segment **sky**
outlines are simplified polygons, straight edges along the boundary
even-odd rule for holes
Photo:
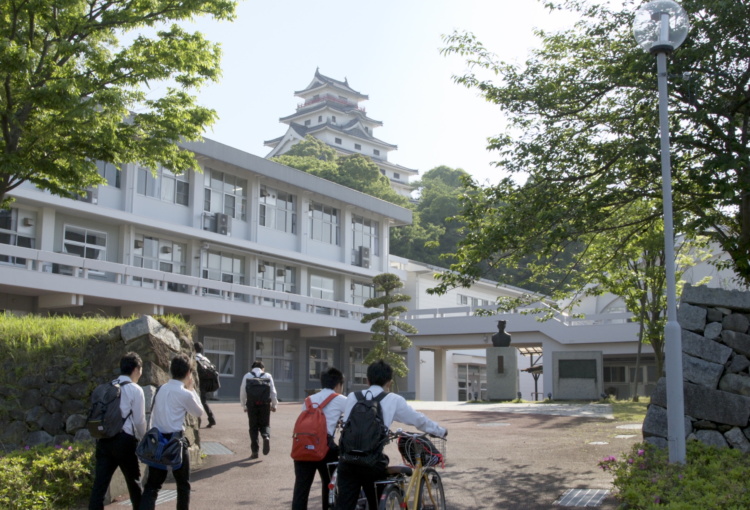
[[[355,0],[324,0],[316,3],[300,0],[244,1],[239,4],[235,21],[200,20],[192,26],[222,46],[222,81],[205,86],[197,95],[201,104],[216,110],[220,118],[204,136],[264,158],[271,149],[263,143],[285,134],[287,126],[278,119],[294,113],[300,100],[293,92],[304,89],[312,80],[317,67],[324,76],[347,81],[352,88],[370,97],[359,105],[365,108],[369,117],[384,123],[373,132],[376,137],[399,148],[389,154],[389,161],[424,173],[439,165],[465,169],[481,183],[496,183],[502,174],[490,164],[496,158],[486,150],[486,139],[502,131],[503,119],[498,108],[479,97],[477,93],[453,82],[452,77],[468,70],[462,57],[441,55],[442,36],[456,30],[473,32],[483,44],[503,61],[522,63],[539,40],[533,34],[534,27],[555,30],[568,27],[575,21],[569,13],[550,13],[535,0],[382,0],[370,2]]]

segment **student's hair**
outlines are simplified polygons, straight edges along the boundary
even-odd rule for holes
[[[204,348],[202,343],[200,342],[194,342],[194,348],[195,352],[201,354],[204,352]]]
[[[367,378],[370,385],[374,385],[383,386],[393,379],[393,370],[391,366],[383,360],[381,359],[369,365],[367,371]]]
[[[330,367],[330,368],[322,373],[320,379],[322,388],[334,389],[338,385],[344,381],[344,376],[342,372],[334,367]]]
[[[136,368],[143,366],[141,357],[136,353],[131,351],[127,353],[121,358],[120,363],[120,374],[130,376]]]
[[[260,360],[255,360],[252,364],[251,369],[258,368],[265,370],[265,368],[264,363]]]
[[[190,358],[185,354],[180,353],[176,355],[171,361],[170,366],[170,373],[173,379],[184,379],[192,369],[192,364]]]

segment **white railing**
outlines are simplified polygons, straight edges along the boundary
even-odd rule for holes
[[[633,314],[627,312],[621,313],[593,314],[579,318],[561,314],[557,314],[551,319],[565,326],[584,326],[614,324],[624,324],[632,321]],[[411,320],[453,317],[465,317],[474,316],[477,310],[491,310],[491,307],[477,307],[463,306],[465,307],[436,308],[413,310],[405,314],[404,319]],[[523,313],[518,309],[514,309],[503,313]]]
[[[224,282],[126,265],[113,262],[88,259],[72,255],[20,247],[0,243],[0,265],[21,270],[51,273],[72,278],[91,280],[118,285],[134,286],[166,292],[175,292],[212,299],[240,301],[259,306],[268,306],[298,311],[311,314],[323,314],[358,321],[370,310],[359,305],[315,298],[247,285]]]

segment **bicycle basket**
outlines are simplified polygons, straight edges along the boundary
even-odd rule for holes
[[[405,464],[411,467],[415,467],[420,458],[424,467],[441,465],[441,467],[445,467],[445,462],[446,440],[442,438],[436,438],[428,439],[425,437],[414,437],[400,436],[397,445],[400,453]]]

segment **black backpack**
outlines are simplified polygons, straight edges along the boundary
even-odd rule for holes
[[[251,377],[246,380],[246,385],[247,405],[267,405],[271,400],[270,396],[271,390],[271,378],[255,377]]]
[[[219,373],[217,368],[204,356],[196,359],[197,363],[197,369],[200,382],[200,390],[203,392],[214,392],[220,388]]]
[[[357,401],[353,407],[348,418],[343,427],[340,436],[340,462],[352,465],[371,468],[382,467],[383,450],[388,438],[388,429],[384,424],[380,402],[386,396],[387,392],[382,392],[378,396],[368,400],[361,390],[355,393]]]
[[[109,438],[113,437],[121,431],[125,422],[132,414],[132,408],[128,415],[123,419],[120,408],[121,392],[121,386],[129,383],[128,381],[120,382],[117,378],[113,381],[104,383],[96,387],[92,393],[91,398],[92,405],[87,418],[86,426],[92,437],[96,439]]]

